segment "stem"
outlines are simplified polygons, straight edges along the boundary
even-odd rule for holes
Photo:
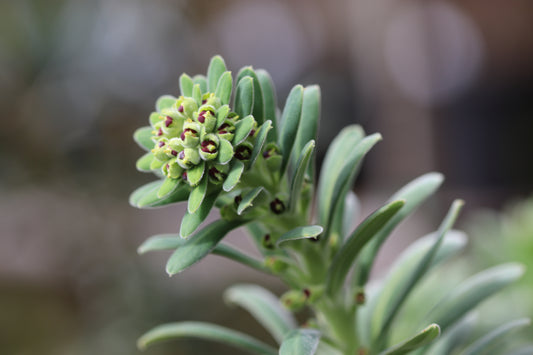
[[[345,308],[343,302],[338,302],[329,297],[322,300],[314,306],[318,317],[322,316],[336,342],[337,347],[342,350],[344,354],[349,355],[355,354],[358,346],[358,340],[356,334],[356,321],[353,313]]]

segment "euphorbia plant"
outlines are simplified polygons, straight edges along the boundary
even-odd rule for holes
[[[185,322],[161,325],[139,339],[139,348],[170,338],[197,337],[224,342],[258,354],[380,354],[400,354],[416,351],[420,354],[451,354],[462,348],[465,354],[480,353],[497,342],[511,331],[527,324],[525,319],[512,322],[473,342],[463,334],[474,325],[467,313],[479,303],[519,277],[523,271],[520,265],[508,264],[484,271],[467,280],[447,295],[428,295],[437,301],[409,338],[395,341],[395,325],[403,305],[412,291],[430,270],[459,252],[465,243],[464,235],[451,229],[462,205],[461,201],[455,201],[437,231],[414,244],[402,254],[385,280],[369,283],[369,274],[380,247],[395,227],[438,188],[443,179],[439,173],[430,173],[420,177],[399,190],[388,202],[353,228],[357,201],[351,189],[364,156],[381,138],[380,134],[366,135],[361,127],[353,125],[343,129],[331,144],[324,159],[319,180],[315,178],[315,141],[320,113],[320,89],[316,86],[296,86],[290,91],[282,111],[278,109],[272,80],[266,71],[246,67],[240,70],[234,80],[220,55],[211,60],[206,76],[180,76],[181,97],[163,96],[156,103],[156,111],[150,117],[150,126],[135,131],[135,140],[148,152],[136,162],[139,170],[154,173],[159,179],[138,189],[131,195],[130,204],[140,208],[159,207],[187,200],[187,212],[183,217],[177,234],[154,235],[139,247],[140,252],[168,249],[174,250],[165,269],[170,276],[179,273],[211,253],[221,255],[265,273],[278,276],[289,288],[280,298],[258,285],[235,285],[226,292],[226,299],[247,309],[272,335],[279,345],[279,349],[239,332],[216,325],[197,322]],[[245,226],[262,257],[249,256],[222,241],[231,230]],[[307,306],[314,316],[300,326],[292,314]],[[215,206],[220,212],[220,219],[201,228],[201,224]]]

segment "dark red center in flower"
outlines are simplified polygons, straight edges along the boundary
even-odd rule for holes
[[[185,158],[185,154],[184,151],[181,151],[179,154],[178,158],[182,160]]]
[[[186,136],[196,137],[198,132],[192,129],[188,128],[186,130],[185,128],[180,137],[181,137],[182,140],[185,140]]]
[[[182,174],[182,176],[183,180],[187,180],[187,173],[185,170]]]
[[[256,130],[252,129],[249,134],[249,137],[253,137],[254,133],[255,135],[255,131]]]
[[[178,152],[174,150],[172,150],[171,153],[173,156],[177,156],[178,154]]]
[[[234,155],[237,159],[242,160],[247,160],[250,158],[252,151],[249,147],[245,146],[238,146],[236,150]]]
[[[162,141],[159,141],[158,143],[158,147],[162,147],[166,144]]]
[[[310,297],[311,293],[309,289],[305,288],[303,291],[304,295],[305,295],[306,299]]]
[[[163,135],[163,132],[161,128],[159,128],[159,130],[157,132],[157,136],[159,136]]]
[[[224,179],[224,174],[221,172],[215,167],[211,167],[208,172],[210,176],[211,177],[216,180],[221,181]]]
[[[284,212],[285,211],[285,207],[282,201],[277,198],[271,202],[270,205],[271,210],[276,214],[280,214]]]
[[[236,197],[235,195],[234,202],[237,207],[241,202],[242,200],[242,196],[241,195],[237,195]]]
[[[184,110],[183,104],[182,106],[181,104],[178,108],[178,112],[182,113]]]
[[[205,121],[205,114],[208,112],[206,111],[201,111],[198,116],[198,120],[200,123],[204,123]]]
[[[214,141],[210,140],[206,140],[201,143],[201,149],[203,152],[210,153],[214,153],[216,150],[216,145]]]
[[[168,127],[172,124],[173,120],[170,116],[166,116],[165,122],[165,126]]]
[[[221,125],[218,129],[218,133],[220,134],[224,134],[228,133],[227,128],[231,126],[227,123],[225,123]]]

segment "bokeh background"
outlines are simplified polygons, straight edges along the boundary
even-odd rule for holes
[[[182,206],[140,212],[126,204],[129,193],[150,178],[136,171],[133,163],[142,153],[130,137],[136,128],[145,124],[159,94],[178,94],[178,78],[181,73],[204,73],[211,55],[221,54],[235,74],[244,64],[266,69],[272,74],[281,106],[290,88],[296,83],[321,85],[323,96],[323,112],[318,143],[321,159],[329,142],[344,125],[360,122],[368,132],[381,132],[385,138],[370,154],[355,188],[366,212],[379,205],[396,189],[423,172],[442,171],[448,179],[436,198],[398,231],[380,261],[385,266],[409,240],[432,230],[455,196],[467,200],[466,216],[482,207],[499,208],[508,201],[528,196],[533,188],[533,5],[532,1],[358,0],[175,0],[3,0],[0,7],[0,354],[136,354],[135,338],[158,323],[180,320],[207,320],[244,330],[270,341],[267,335],[243,311],[228,309],[221,300],[222,289],[237,281],[263,283],[280,292],[281,286],[269,278],[213,256],[184,273],[169,279],[163,271],[166,254],[138,256],[135,248],[150,234],[177,231]],[[155,347],[147,354],[238,354],[235,350],[194,340]],[[236,233],[231,239],[246,248],[245,237]]]

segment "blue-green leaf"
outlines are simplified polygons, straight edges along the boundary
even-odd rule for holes
[[[182,95],[188,97],[192,97],[193,85],[193,81],[187,74],[183,73],[180,77],[179,80],[180,86],[180,90]]]
[[[231,191],[239,182],[241,177],[244,170],[244,163],[238,160],[234,160],[232,164],[232,166],[223,184],[223,190],[227,192]]]
[[[202,259],[210,253],[228,232],[238,227],[244,223],[241,221],[233,221],[217,220],[200,230],[192,237],[172,254],[167,262],[166,269],[167,273],[171,276],[184,270]]]
[[[277,102],[275,90],[272,79],[267,71],[262,69],[258,69],[260,70],[256,70],[256,74],[261,87],[261,91],[263,95],[263,102],[264,120],[271,120],[273,125],[274,129],[269,132],[268,137],[268,142],[277,142],[277,130],[278,132],[277,116],[276,112],[277,108]]]
[[[304,226],[295,228],[285,233],[276,241],[276,245],[290,241],[298,240],[300,239],[315,238],[320,235],[323,231],[322,226],[316,225],[312,225],[308,226]]]
[[[259,129],[252,152],[250,159],[249,167],[251,168],[254,164],[257,158],[260,153],[267,138],[267,136],[272,127],[271,122],[272,121],[268,120],[263,123]]]
[[[292,178],[290,190],[289,210],[293,212],[296,211],[297,206],[297,202],[300,201],[300,195],[305,176],[314,151],[315,145],[315,141],[311,140],[304,146],[299,159],[295,166],[296,168]]]
[[[168,196],[178,188],[180,184],[180,180],[167,177],[159,189],[157,193],[157,197],[159,198],[163,198]]]
[[[139,339],[137,344],[139,349],[143,350],[154,344],[169,340],[183,338],[198,338],[215,341],[225,344],[231,345],[245,350],[255,354],[268,355],[277,355],[276,350],[270,346],[248,335],[227,328],[212,324],[199,322],[180,322],[165,324],[156,327],[145,334]]]
[[[136,165],[137,170],[144,172],[151,172],[152,168],[151,167],[152,162],[154,159],[153,153],[149,152],[145,154],[142,157],[137,160]]]
[[[296,85],[292,89],[287,98],[283,111],[281,122],[280,141],[280,145],[283,157],[281,170],[284,171],[288,163],[296,137],[301,114],[303,98],[303,94],[304,88],[300,85]]]
[[[277,297],[269,291],[262,287],[255,285],[242,284],[230,287],[224,294],[224,297],[227,302],[241,306],[249,312],[259,323],[265,327],[279,344],[288,332],[297,327],[297,323],[292,314],[282,307]]]
[[[207,86],[207,91],[211,92],[215,92],[218,83],[220,78],[226,70],[226,66],[224,60],[221,56],[217,55],[212,58],[208,67],[207,74],[208,85]]]
[[[309,86],[304,89],[300,122],[298,128],[296,139],[294,143],[293,151],[294,153],[291,159],[293,165],[299,160],[299,155],[305,145],[311,140],[316,140],[316,138],[320,116],[320,102],[321,98],[319,85],[312,85],[314,86]],[[312,176],[310,170],[308,175]]]
[[[188,202],[188,213],[194,214],[198,209],[206,196],[208,183],[208,178],[206,177],[194,188],[192,190],[189,197]]]
[[[220,164],[224,165],[228,163],[228,162],[232,160],[234,154],[233,147],[232,143],[225,139],[220,139],[219,150],[217,158],[217,162]]]
[[[253,116],[249,115],[238,121],[235,126],[235,131],[234,136],[232,142],[233,145],[236,146],[241,143],[248,137],[254,126],[255,121]]]
[[[253,189],[244,195],[237,209],[237,214],[241,215],[244,211],[246,209],[252,206],[254,201],[259,195],[264,188],[264,187],[260,186]]]
[[[510,333],[530,325],[531,321],[527,318],[523,318],[509,322],[498,327],[489,333],[479,339],[472,344],[461,353],[461,355],[479,355],[486,354],[490,353],[490,349],[494,346],[503,341]]]
[[[146,240],[138,247],[137,251],[139,254],[143,254],[147,252],[154,251],[165,250],[176,249],[186,243],[188,239],[183,239],[177,234],[158,234],[150,237]]]
[[[202,101],[202,90],[200,86],[200,84],[195,84],[193,87],[193,92],[192,96],[198,105],[200,105]]]
[[[220,98],[222,106],[229,104],[231,98],[233,81],[232,77],[231,72],[228,71],[223,73],[223,74],[220,78],[215,91],[215,95]]]
[[[428,344],[438,337],[440,333],[440,327],[436,324],[432,324],[411,338],[380,353],[379,355],[401,355],[406,354],[423,346]]]
[[[237,76],[237,81],[239,81],[243,78],[247,76],[253,79],[253,95],[254,93],[253,102],[253,107],[252,114],[259,124],[262,124],[265,120],[264,114],[263,99],[263,95],[261,85],[257,76],[253,68],[249,66],[250,67],[245,67],[240,70]]]
[[[196,75],[192,78],[194,86],[195,85],[199,85],[201,95],[202,94],[207,92],[207,78],[203,75],[197,74],[199,75]],[[193,97],[194,95],[194,87],[193,89]]]
[[[415,354],[420,355],[425,354],[423,353],[434,355],[447,355],[451,354],[462,345],[469,341],[469,337],[475,326],[478,317],[473,313],[469,313],[445,332],[427,349],[421,349]]]
[[[187,171],[187,179],[189,183],[193,186],[194,186],[198,185],[204,176],[205,174],[205,162],[202,161],[201,163],[188,170]]]
[[[164,109],[167,109],[172,107],[176,101],[177,99],[176,97],[169,95],[163,95],[156,100],[156,104],[155,106],[157,111],[160,112]]]
[[[213,206],[215,201],[218,196],[218,192],[207,195],[204,199],[203,202],[200,206],[195,213],[189,213],[188,210],[182,219],[180,227],[180,235],[182,238],[186,238],[190,236],[207,217]]]
[[[240,117],[244,117],[252,114],[254,102],[253,101],[254,96],[253,87],[253,79],[247,76],[239,80],[236,89],[235,97],[235,101],[233,106],[235,111]]]
[[[157,193],[163,182],[163,180],[157,180],[142,186],[135,190],[130,196],[129,202],[133,207],[142,208],[150,208],[157,207],[173,203],[187,200],[189,193],[189,191],[187,187],[183,185],[177,189],[167,197],[161,198],[157,197]]]
[[[151,151],[154,147],[154,141],[152,140],[153,134],[153,128],[149,126],[145,126],[147,127],[142,127],[136,130],[134,133],[133,137],[135,141],[140,147],[146,151]]]
[[[310,329],[295,329],[290,332],[285,338],[282,343],[279,351],[279,355],[314,355],[318,346],[321,334],[318,330]]]
[[[331,265],[328,270],[326,285],[326,290],[330,295],[334,295],[340,289],[344,282],[345,278],[362,248],[371,238],[375,237],[377,233],[404,205],[405,201],[399,200],[390,203],[379,209],[368,217],[358,226],[347,240],[333,260]]]

